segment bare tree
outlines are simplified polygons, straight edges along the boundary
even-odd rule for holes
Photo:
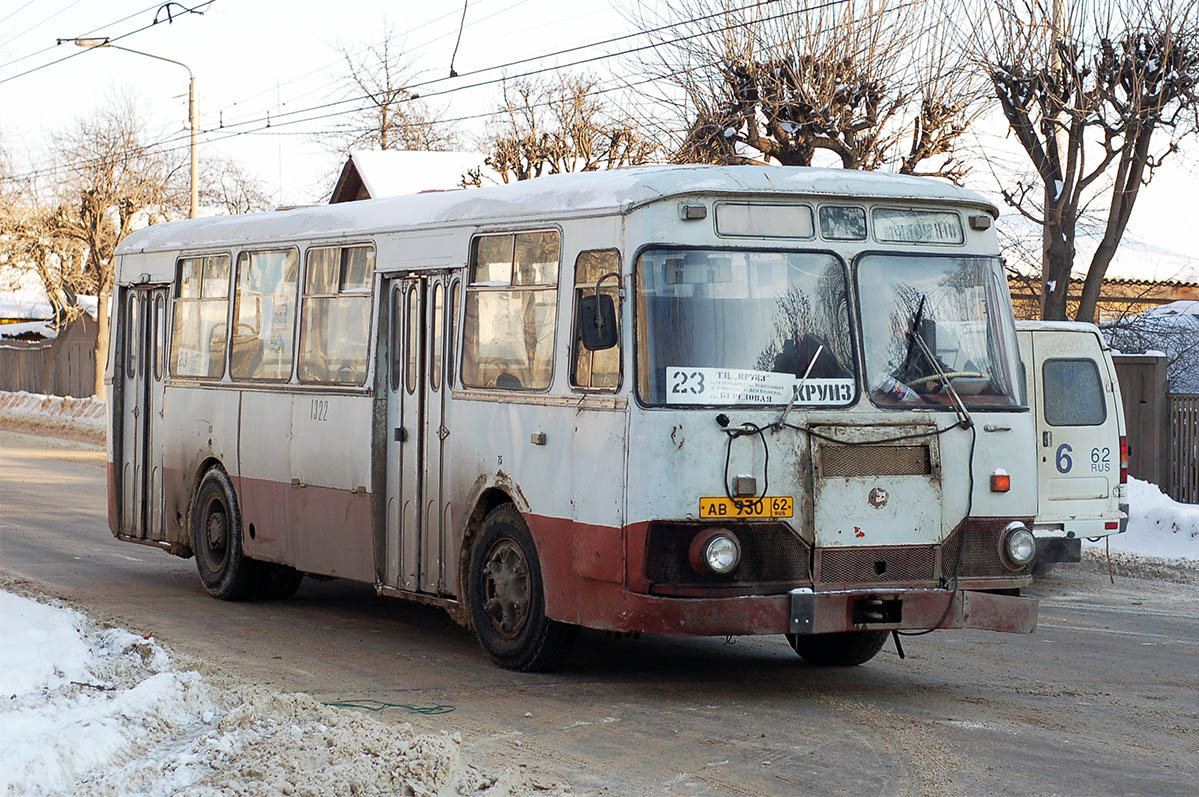
[[[986,13],[972,13],[971,19],[984,18],[975,28],[973,50],[991,81],[1010,129],[1029,159],[1036,176],[1004,188],[1004,198],[1022,214],[1043,227],[1041,259],[1043,318],[1066,319],[1069,279],[1075,265],[1075,249],[1080,219],[1089,208],[1100,220],[1100,243],[1087,268],[1076,318],[1093,322],[1103,280],[1127,225],[1139,191],[1182,138],[1199,130],[1199,5],[1195,0],[1077,0],[1048,7],[1040,0],[997,0]]]
[[[591,171],[643,164],[649,161],[657,149],[656,144],[644,135],[633,121],[600,98],[594,80],[581,77],[564,77],[555,82],[527,80],[504,81],[498,118],[482,143],[487,152],[485,163],[506,183],[554,173]],[[463,185],[482,185],[482,169],[464,175]]]
[[[403,43],[388,25],[381,28],[380,40],[360,52],[340,48],[347,70],[343,83],[345,97],[354,99],[358,108],[345,114],[331,136],[339,151],[346,154],[356,149],[441,151],[454,149],[458,141],[449,126],[436,120],[434,111],[406,86],[411,80],[411,69],[403,54]]]
[[[173,215],[186,215],[179,166],[145,143],[145,131],[131,100],[106,105],[93,116],[79,120],[71,130],[54,137],[52,144],[58,166],[54,194],[53,232],[83,250],[82,270],[98,296],[98,335],[95,352],[96,372],[95,395],[104,397],[104,369],[109,336],[108,305],[114,283],[113,254],[118,244],[137,226],[155,223]]]
[[[967,173],[958,151],[961,136],[983,107],[984,87],[966,67],[965,54],[948,34],[940,4],[857,0],[819,6],[790,0],[748,7],[738,0],[667,1],[665,13],[637,20],[648,31],[675,20],[696,20],[652,34],[663,43],[654,50],[659,60],[648,65],[657,86],[670,89],[657,99],[675,112],[674,125],[685,132],[676,137],[675,161],[736,164],[774,161],[786,165],[809,165],[826,159],[852,169],[890,168],[906,174],[933,174],[959,180]]]
[[[225,213],[232,215],[268,210],[274,206],[261,182],[253,177],[238,163],[230,158],[201,163],[200,188],[200,201],[203,206],[223,209]]]

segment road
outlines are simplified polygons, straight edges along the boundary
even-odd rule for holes
[[[569,784],[576,793],[647,794],[938,793],[1193,794],[1199,773],[1199,577],[1179,582],[1108,576],[1079,566],[1060,566],[1032,591],[1042,596],[1040,628],[1027,637],[954,630],[906,640],[906,661],[891,646],[864,667],[824,670],[803,665],[781,638],[623,640],[585,631],[566,669],[556,674],[521,675],[490,666],[473,639],[438,609],[377,597],[368,585],[307,580],[296,597],[287,602],[221,603],[205,596],[192,562],[112,539],[106,528],[103,453],[82,446],[0,430],[0,585],[60,597],[95,616],[159,638],[178,654],[205,661],[205,671],[331,700],[370,698],[394,703],[454,705],[450,714],[427,716],[392,707],[378,716],[425,731],[460,730],[472,757],[487,765],[523,763],[542,781]]]

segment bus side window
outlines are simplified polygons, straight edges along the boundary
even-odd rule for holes
[[[448,332],[446,366],[445,383],[448,387],[452,387],[455,364],[455,351],[457,343],[457,323],[460,293],[460,281],[455,280],[449,292],[448,322],[449,328]]]
[[[160,295],[156,297],[154,311],[154,380],[162,380],[163,371],[165,340],[165,299]]]
[[[616,308],[618,330],[620,321],[620,304],[619,295],[620,277],[611,275],[620,273],[620,255],[616,249],[580,251],[575,264],[575,311],[571,358],[571,386],[587,390],[617,390],[621,381],[621,343],[609,349],[592,351],[583,347],[578,308],[580,298],[585,295],[594,295],[597,283],[603,278],[600,293],[611,297]]]
[[[430,328],[431,333],[430,354],[430,373],[431,387],[433,391],[438,391],[441,383],[444,307],[443,283],[437,282],[433,287],[432,318]]]
[[[472,240],[469,284],[466,289],[461,378],[464,386],[496,389],[541,390],[548,388],[552,380],[554,343],[557,315],[557,287],[560,252],[560,234],[555,230],[483,235]]]
[[[299,259],[295,248],[239,253],[233,331],[230,356],[230,373],[233,378],[286,382],[291,377],[293,357],[293,340]]]
[[[176,294],[172,302],[172,333],[170,338],[169,371],[172,376],[181,377],[219,378],[224,374],[226,343],[226,321],[228,302],[231,260],[229,255],[222,254],[179,259],[177,266]]]
[[[375,252],[372,245],[313,247],[307,251],[301,318],[301,330],[298,374],[300,382],[321,384],[362,385],[367,376],[372,282]]]
[[[139,328],[140,318],[138,296],[136,291],[130,290],[127,295],[126,351],[127,355],[127,377],[131,379],[135,376],[136,372],[140,339]]]

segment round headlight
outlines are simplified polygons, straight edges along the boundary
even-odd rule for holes
[[[1014,569],[1020,569],[1032,562],[1036,552],[1036,541],[1034,536],[1026,527],[1018,526],[1009,529],[1004,541],[1004,551],[1008,565]]]
[[[729,573],[739,564],[740,554],[739,544],[732,536],[724,534],[717,534],[712,536],[703,549],[703,561],[714,574],[723,575]]]

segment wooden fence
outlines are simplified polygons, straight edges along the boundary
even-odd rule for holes
[[[55,340],[33,342],[7,341],[0,346],[0,390],[29,392],[65,396],[85,397],[93,395],[95,374],[94,353],[97,329],[96,322],[86,314],[64,329]]]
[[[1170,394],[1169,399],[1171,475],[1169,495],[1176,500],[1188,503],[1199,503],[1199,394]]]

